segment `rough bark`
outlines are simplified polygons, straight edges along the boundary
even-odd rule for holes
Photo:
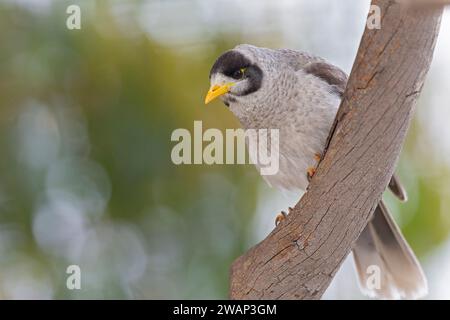
[[[413,107],[418,97],[431,62],[442,14],[442,7],[406,9],[394,1],[374,0],[372,4],[379,5],[382,14],[381,29],[365,29],[344,96],[330,138],[328,149],[310,185],[308,192],[303,196],[285,222],[280,225],[264,240],[235,261],[231,269],[230,298],[235,299],[319,299],[329,285],[340,266],[351,250],[352,246],[368,222],[392,175],[413,113]]]
[[[398,2],[406,5],[419,6],[442,5],[446,5],[450,4],[450,0],[398,0]]]

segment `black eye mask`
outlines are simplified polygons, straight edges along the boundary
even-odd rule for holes
[[[263,74],[262,70],[256,65],[251,63],[251,61],[239,52],[234,50],[231,50],[226,52],[217,59],[212,68],[210,72],[210,76],[217,73],[221,73],[228,77],[235,78],[237,77],[237,73],[242,69],[246,69],[245,70],[241,78],[236,79],[248,79],[248,87],[242,92],[236,95],[240,96],[244,96],[254,92],[258,90],[261,86],[262,82]]]

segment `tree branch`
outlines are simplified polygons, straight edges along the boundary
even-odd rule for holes
[[[235,299],[317,299],[321,297],[367,223],[392,175],[412,116],[414,106],[422,87],[431,62],[440,24],[442,7],[423,8],[417,9],[403,7],[393,0],[373,0],[372,4],[378,5],[382,11],[381,29],[365,30],[341,105],[332,131],[329,147],[311,183],[308,191],[301,199],[287,219],[264,240],[235,261],[231,269],[230,298]]]
[[[422,7],[425,6],[429,7],[431,4],[431,6],[435,5],[439,6],[440,5],[446,5],[450,4],[450,0],[398,0],[398,2],[405,5],[418,6]]]

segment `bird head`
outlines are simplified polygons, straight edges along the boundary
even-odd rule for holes
[[[260,48],[248,45],[240,45],[233,49],[225,52],[216,60],[210,71],[210,88],[205,99],[205,105],[218,98],[219,98],[228,106],[238,103],[243,104],[255,99],[263,84],[263,80],[265,72],[265,65],[261,58]]]

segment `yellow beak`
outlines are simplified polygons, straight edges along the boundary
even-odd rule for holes
[[[235,84],[233,83],[227,83],[223,85],[215,85],[210,88],[205,98],[205,104],[207,104],[217,98],[229,92],[231,87]]]

